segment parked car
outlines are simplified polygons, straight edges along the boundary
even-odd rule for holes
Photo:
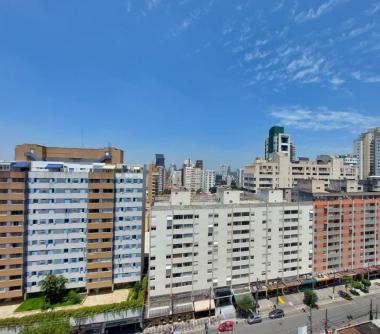
[[[361,294],[355,289],[351,289],[349,290],[351,294],[355,296],[359,296]]]
[[[365,293],[369,293],[369,290],[367,286],[363,285],[362,286],[360,289],[361,291]]]
[[[247,319],[247,323],[251,325],[252,324],[258,323],[262,322],[262,319],[260,315],[256,313],[252,313],[254,314],[249,315]]]
[[[218,327],[219,332],[233,331],[231,330],[233,330],[234,322],[232,320],[229,320],[225,321],[219,324]]]
[[[352,298],[349,294],[342,290],[341,290],[338,292],[339,296],[347,300],[352,300]]]
[[[272,319],[281,318],[285,316],[285,314],[283,310],[281,309],[276,309],[272,311],[269,314],[269,318]]]

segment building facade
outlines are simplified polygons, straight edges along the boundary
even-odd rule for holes
[[[268,137],[265,141],[265,159],[270,160],[273,153],[281,153],[293,161],[296,155],[295,148],[291,141],[290,135],[284,132],[284,127],[278,126],[274,126],[270,128]]]
[[[185,166],[183,170],[183,177],[184,181],[183,185],[185,189],[192,191],[196,191],[200,189],[202,189],[202,179],[203,171],[199,168],[198,168],[191,166]]]
[[[211,188],[215,186],[216,172],[215,170],[203,170],[202,173],[202,190],[205,192],[209,192]]]
[[[211,288],[247,285],[258,280],[263,281],[279,278],[287,278],[310,274],[312,269],[312,219],[311,212],[313,207],[311,202],[293,203],[283,201],[281,191],[275,192],[264,201],[256,199],[244,199],[241,191],[221,190],[217,196],[192,194],[188,192],[173,192],[170,198],[156,201],[152,209],[150,245],[149,292],[151,298],[184,293],[198,294]]]
[[[0,248],[4,252],[4,260],[13,257],[17,248],[23,254],[20,275],[11,275],[5,270],[1,275],[0,287],[10,281],[12,277],[19,277],[23,280],[21,288],[22,293],[31,293],[40,291],[39,283],[49,273],[66,276],[68,288],[84,288],[88,291],[96,291],[106,289],[112,290],[117,285],[140,280],[142,264],[142,238],[145,202],[144,171],[143,166],[131,166],[123,164],[109,165],[102,163],[85,164],[33,161],[27,165],[23,162],[9,163],[2,163],[2,182],[9,185],[2,201],[13,201],[12,188],[21,186],[23,199],[17,199],[17,203],[26,203],[23,210],[17,209],[18,215],[17,226],[23,232],[5,232]],[[8,206],[3,209],[3,221],[6,226],[15,221],[14,211]],[[0,299],[8,298],[7,292],[11,291],[8,287],[0,293]],[[7,239],[12,233],[17,233],[18,240]],[[21,164],[23,168],[24,182],[19,174]]]
[[[380,193],[361,193],[314,194],[314,246],[313,273],[317,274],[322,273],[329,273],[366,268],[380,264]]]
[[[24,289],[24,269],[23,267],[25,254],[24,243],[24,235],[26,230],[24,224],[27,213],[27,200],[26,196],[27,192],[27,173],[22,165],[18,165],[11,169],[8,165],[0,164],[0,300],[18,298],[22,298]]]
[[[365,179],[370,176],[380,175],[380,127],[371,129],[366,132],[361,134],[354,142],[354,153],[358,159],[359,175],[361,179]]]
[[[122,150],[117,148],[111,147],[99,148],[95,149],[91,148],[75,148],[53,147],[49,147],[37,144],[23,144],[21,145],[17,145],[15,151],[15,160],[20,161],[52,161],[84,163],[89,162],[114,163],[123,163],[124,154]]]
[[[318,156],[315,161],[307,161],[301,160],[297,162],[291,162],[288,157],[283,154],[274,153],[270,161],[258,158],[253,164],[245,166],[244,171],[244,189],[251,192],[255,193],[261,189],[291,188],[296,186],[298,181],[311,178],[325,181],[326,187],[328,187],[330,179],[357,179],[357,168],[345,164],[342,158],[330,156]]]

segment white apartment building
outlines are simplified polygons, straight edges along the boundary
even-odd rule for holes
[[[253,164],[245,166],[244,171],[244,189],[254,193],[261,189],[293,188],[297,185],[298,180],[309,179],[324,180],[327,188],[331,179],[357,179],[357,170],[354,166],[345,165],[343,159],[332,156],[323,155],[317,157],[316,161],[305,161],[291,162],[286,155],[278,153],[273,153],[270,161],[258,158]]]
[[[239,168],[237,171],[237,186],[240,188],[242,188],[244,184],[244,170],[243,168]]]
[[[222,180],[225,181],[227,180],[227,177],[229,173],[230,167],[227,165],[223,164],[219,166],[218,175],[221,175],[222,176]]]
[[[214,187],[215,186],[216,172],[215,170],[203,170],[202,175],[202,190],[205,192],[209,192],[210,188]]]
[[[171,190],[173,188],[178,188],[182,187],[182,171],[180,170],[172,170],[171,174],[169,176],[169,180]]]
[[[112,288],[117,284],[139,281],[141,277],[142,259],[142,234],[144,203],[144,168],[140,166],[130,166],[122,164],[108,165],[102,163],[84,164],[39,161],[31,162],[27,182],[28,210],[26,218],[25,255],[25,274],[26,293],[40,292],[39,284],[46,274],[64,275],[68,280],[67,287],[93,289]]]
[[[171,197],[162,200],[158,199],[152,208],[150,240],[149,298],[185,293],[198,294],[213,288],[247,285],[257,280],[264,281],[280,278],[292,278],[311,273],[312,261],[312,210],[313,206],[311,202],[293,203],[283,201],[281,191],[269,191],[258,199],[244,197],[243,191],[222,190],[216,195],[199,195],[188,192],[172,192]]]
[[[184,188],[191,191],[196,191],[200,189],[202,189],[202,177],[203,173],[202,169],[191,166],[184,166],[183,171],[183,180],[184,178],[183,184]]]
[[[358,159],[359,173],[360,179],[365,179],[369,176],[380,175],[380,127],[370,129],[366,132],[361,134],[354,142],[354,153]]]

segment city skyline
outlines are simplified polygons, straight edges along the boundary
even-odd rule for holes
[[[181,162],[185,157],[204,158],[207,166],[214,169],[219,163],[229,163],[235,169],[263,155],[263,139],[272,125],[284,126],[296,145],[298,154],[310,156],[325,153],[348,153],[352,151],[352,143],[358,133],[380,124],[380,117],[375,103],[380,82],[379,55],[379,4],[375,1],[359,2],[338,0],[304,3],[293,1],[260,2],[244,1],[232,3],[211,1],[203,2],[187,1],[171,2],[152,0],[148,1],[118,1],[105,5],[99,2],[75,2],[75,12],[71,3],[2,2],[0,6],[1,38],[5,50],[0,56],[0,68],[3,74],[0,78],[0,107],[2,111],[0,159],[12,159],[15,144],[37,143],[53,146],[82,147],[104,147],[110,144],[124,149],[127,162],[150,163],[155,152],[163,152],[170,161]]]

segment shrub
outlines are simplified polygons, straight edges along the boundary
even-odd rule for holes
[[[352,287],[355,289],[360,289],[362,285],[362,283],[357,281],[353,281],[352,283]]]
[[[69,294],[68,292],[67,300],[72,304],[78,304],[81,300],[78,294],[75,290],[70,290]]]
[[[369,287],[371,286],[371,284],[370,280],[366,279],[362,279],[362,281],[361,281],[364,286]]]
[[[36,324],[29,326],[24,326],[19,333],[20,334],[70,334],[72,331],[72,329],[68,319],[64,319],[66,320],[62,320],[53,322],[49,322],[47,321]]]
[[[51,308],[52,306],[50,302],[45,299],[44,298],[44,302],[41,308],[41,310],[47,310]]]

